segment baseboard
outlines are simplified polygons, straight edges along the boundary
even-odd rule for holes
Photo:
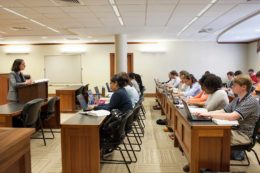
[[[156,94],[154,93],[144,93],[144,97],[156,97]]]

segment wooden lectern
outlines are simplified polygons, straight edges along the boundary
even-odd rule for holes
[[[34,84],[21,86],[17,88],[18,95],[18,99],[19,103],[25,103],[29,101],[34,99],[39,98],[47,99],[48,97],[48,82],[46,81],[43,82],[35,83]],[[4,104],[8,103],[7,98],[7,96],[9,88],[9,74],[7,73],[5,74],[0,74],[0,105],[4,105]]]
[[[18,99],[19,103],[25,103],[31,100],[38,98],[47,99],[48,97],[48,82],[46,81],[44,82],[34,83],[30,85],[26,85],[18,87],[17,86]]]

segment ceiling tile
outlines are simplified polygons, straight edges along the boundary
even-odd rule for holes
[[[136,12],[145,11],[146,10],[146,6],[144,5],[118,5],[118,8],[120,12]]]
[[[118,5],[125,4],[146,4],[146,0],[115,0],[116,4],[120,4]]]

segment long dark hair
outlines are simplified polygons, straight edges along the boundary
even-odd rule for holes
[[[20,70],[20,65],[23,64],[21,63],[25,61],[22,59],[15,59],[15,61],[13,63],[11,70],[15,72],[19,72]]]

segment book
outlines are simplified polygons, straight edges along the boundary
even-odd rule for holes
[[[228,120],[224,120],[213,118],[212,120],[215,124],[220,125],[225,125],[238,126],[239,124],[237,120],[232,121]]]

